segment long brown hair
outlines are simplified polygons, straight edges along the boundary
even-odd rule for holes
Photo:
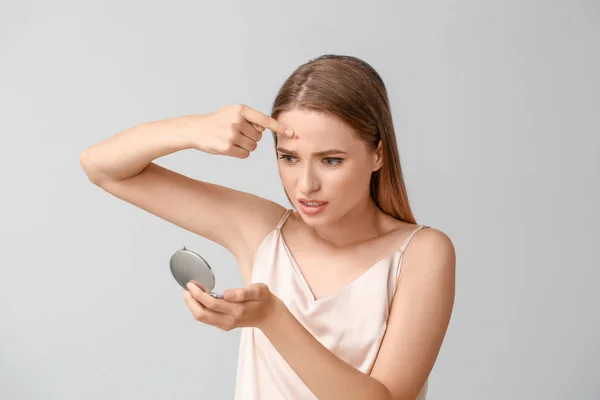
[[[400,220],[414,224],[416,222],[410,207],[403,177],[386,87],[379,73],[371,66],[361,59],[350,56],[326,54],[311,60],[297,68],[283,84],[274,101],[271,116],[276,119],[282,112],[294,109],[327,113],[336,117],[355,130],[359,137],[375,149],[381,139],[383,154],[383,166],[372,174],[370,184],[370,193],[376,204],[382,211]],[[277,146],[277,135],[273,133],[276,148]]]

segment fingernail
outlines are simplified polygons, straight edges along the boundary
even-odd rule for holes
[[[291,128],[287,128],[285,131],[285,132],[288,136],[292,136],[294,133],[294,132]]]

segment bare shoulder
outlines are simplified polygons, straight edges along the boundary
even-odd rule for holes
[[[403,275],[443,274],[448,278],[454,276],[456,254],[454,245],[450,237],[442,231],[433,227],[428,227],[418,231],[410,241],[403,255]]]
[[[245,283],[249,284],[251,279],[253,264],[257,250],[268,234],[274,230],[279,222],[288,210],[285,207],[275,202],[256,195],[246,194],[245,198],[246,202],[239,207],[238,214],[241,240],[239,244],[230,250],[235,257],[239,265],[240,270]]]
[[[240,214],[242,224],[240,224],[244,233],[245,250],[239,254],[239,258],[247,260],[253,260],[258,247],[267,235],[274,230],[278,223],[286,213],[287,209],[281,205],[275,202],[256,195],[246,194],[246,203],[240,206],[244,212]]]

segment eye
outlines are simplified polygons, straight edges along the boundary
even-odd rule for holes
[[[289,155],[282,154],[279,158],[280,159],[284,160],[285,163],[292,164],[296,157]]]
[[[325,158],[323,161],[325,162],[326,166],[331,167],[335,167],[341,164],[342,163],[342,159],[340,158]]]

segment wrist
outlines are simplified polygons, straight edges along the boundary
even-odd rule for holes
[[[205,115],[199,114],[191,114],[170,119],[169,122],[170,126],[168,131],[170,131],[174,134],[178,141],[178,145],[182,150],[187,149],[197,149],[197,134],[202,131],[201,126],[203,124]]]

